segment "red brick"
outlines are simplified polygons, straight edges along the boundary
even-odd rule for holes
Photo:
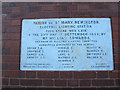
[[[30,3],[25,2],[27,3],[23,2],[24,6],[31,6],[31,7],[35,6],[39,6],[39,2],[35,3],[37,2],[28,2]],[[41,1],[41,3],[42,3],[42,2]],[[46,3],[47,3],[47,2],[46,1]]]
[[[68,86],[78,86],[78,80],[68,80]]]
[[[52,80],[43,80],[43,86],[53,86],[54,85],[54,81]]]
[[[2,8],[8,7],[9,5],[9,3],[7,2],[2,2]]]
[[[10,39],[8,40],[12,39],[15,40],[16,39],[20,39],[20,34],[18,33],[3,33],[3,34],[2,38],[5,39]]]
[[[118,54],[114,54],[113,56],[114,62],[118,63],[119,62],[119,58]]]
[[[19,85],[19,79],[10,79],[10,85]]]
[[[79,12],[81,10],[86,10],[90,9],[89,4],[83,3],[79,5],[78,4],[78,8]]]
[[[73,78],[72,72],[60,72],[60,78]]]
[[[17,3],[13,2],[15,3],[7,3],[3,4],[4,8],[3,9],[3,33],[4,31],[3,38],[3,54],[4,52],[3,59],[3,71],[4,85],[5,83],[7,88],[9,80],[10,78],[10,86],[8,87],[20,87],[18,85],[19,78],[25,78],[25,74],[27,79],[22,79],[21,82],[22,86],[28,88],[28,90],[29,90],[28,86],[39,86],[45,87],[52,86],[55,84],[55,86],[65,86],[69,85],[69,87],[73,87],[75,85],[77,88],[77,83],[76,83],[79,78],[80,82],[80,86],[91,87],[93,87],[91,85],[95,86],[95,88],[104,86],[107,87],[113,87],[111,86],[117,87],[119,84],[119,77],[117,73],[120,68],[118,67],[120,66],[118,62],[120,61],[119,58],[119,47],[118,42],[119,44],[118,25],[119,27],[117,20],[117,11],[118,13],[117,3],[95,3],[97,2],[91,3],[83,3],[73,2],[69,3],[61,2],[52,3],[54,2],[45,3],[47,2],[31,3]],[[43,81],[43,85],[41,81],[41,79],[39,85],[38,84],[39,80],[37,79],[32,80],[29,78],[35,78],[35,72],[29,72],[31,73],[26,72],[20,73],[22,72],[17,70],[19,70],[18,64],[19,66],[20,52],[20,45],[21,19],[24,18],[42,18],[65,17],[97,17],[104,17],[108,16],[112,17],[112,23],[113,37],[114,57],[115,66],[115,70],[111,71],[109,71],[109,74],[100,72],[98,72],[97,77],[95,72],[91,71],[90,72],[86,71],[86,74],[84,71],[80,72],[55,72],[38,71],[37,78],[41,78]],[[17,34],[15,33],[19,34],[18,36],[13,34]],[[110,79],[107,78],[108,74]],[[103,78],[101,79],[95,79],[97,78]],[[55,80],[56,78],[55,82],[54,84],[54,78]],[[73,80],[74,81],[76,82],[74,84]],[[19,20],[19,24],[18,22],[17,20]],[[92,81],[92,85],[91,83],[91,79]],[[114,86],[114,82],[115,80],[115,84]],[[9,71],[4,71],[7,70]],[[72,73],[73,73],[73,77],[72,74]],[[36,80],[38,81],[33,81]]]
[[[28,14],[27,12],[25,13],[24,14],[25,18],[38,18],[36,17],[42,18],[40,13],[40,15],[39,16],[38,12],[32,12]]]
[[[113,30],[115,31],[111,34],[114,34],[112,35],[113,41],[115,40],[118,40],[118,31]],[[113,43],[114,43],[114,42],[113,42]]]
[[[25,78],[25,72],[23,71],[4,71],[3,73],[3,77],[16,78]]]
[[[28,2],[30,3],[26,2],[13,2],[9,4],[14,4],[9,7],[17,7],[30,6],[37,5],[37,3],[35,2]]]
[[[10,33],[19,33],[21,30],[19,26],[12,26],[10,27],[11,26],[7,27],[6,28],[5,32]]]
[[[94,72],[87,71],[89,72],[86,71],[84,72],[74,72],[74,78],[81,79],[94,78],[96,77],[96,73]]]
[[[63,11],[67,11],[69,5],[58,5],[54,8],[56,9],[54,10],[59,12],[60,11],[65,12]]]
[[[41,11],[40,14],[38,12],[34,12],[29,14],[26,14],[27,18],[44,18],[42,17],[47,18],[53,17],[51,18],[55,17],[59,17],[59,12],[55,12],[47,11]]]
[[[6,17],[9,19],[16,19],[25,18],[24,13],[20,13],[22,12],[18,13],[12,13],[8,16]],[[27,18],[27,17],[26,16],[26,18]]]
[[[78,11],[78,12],[73,12],[71,13],[71,17],[73,17],[73,16],[77,18],[77,17],[83,17],[84,16],[84,17],[90,17],[91,16],[90,13],[88,11],[85,12],[84,10],[83,11],[81,10],[81,12]],[[92,14],[94,14],[92,13]],[[94,16],[94,15],[93,16]]]
[[[5,90],[7,89],[5,88],[10,88],[10,86],[2,85],[2,89]]]
[[[113,27],[115,28],[112,27],[112,33],[115,32],[120,32],[118,30],[118,26]],[[118,39],[119,34],[116,38],[114,35],[114,38],[112,34],[112,38],[114,39]]]
[[[112,24],[113,26],[117,24],[118,27],[118,17],[112,17],[111,20],[112,20]]]
[[[90,86],[91,84],[91,80],[80,80],[80,86]]]
[[[111,17],[111,24],[112,30],[117,30],[118,32],[118,25],[119,27],[118,19],[120,19],[116,16],[117,17]]]
[[[9,79],[7,78],[2,78],[2,85],[8,85],[9,81]]]
[[[11,48],[19,48],[20,46],[20,40],[3,40],[4,44],[4,47]]]
[[[19,56],[15,55],[9,56],[11,55],[3,55],[2,58],[2,62],[5,63],[13,63],[18,64],[19,62]]]
[[[117,71],[110,71],[109,73],[109,77],[112,78],[118,78],[120,73]]]
[[[28,71],[26,73],[26,78],[36,78],[36,72]]]
[[[108,80],[102,79],[104,80],[92,80],[92,85],[95,86],[114,86],[114,80]]]
[[[6,31],[6,26],[2,26],[2,33],[5,33]]]
[[[70,12],[64,12],[66,11],[62,12],[57,12],[53,11],[55,12],[47,11],[41,11],[40,13],[42,14],[37,13],[39,12],[31,13],[28,15],[26,16],[33,18],[34,17],[35,18],[39,18],[37,17],[41,18],[45,17],[43,18],[49,18],[52,17],[50,18],[59,17],[57,18],[62,17],[60,18],[64,17],[63,18],[67,17],[71,17],[71,16]]]
[[[4,63],[2,63],[2,70],[8,70],[8,64]]]
[[[118,61],[120,64],[120,54],[118,54]]]
[[[104,5],[108,5],[109,6],[111,10],[115,10],[118,9],[118,3],[116,2],[106,2],[108,3],[104,3]]]
[[[59,72],[49,71],[40,71],[42,72],[38,72],[37,75],[38,78],[59,78]]]
[[[120,63],[114,63],[115,67],[114,65],[115,69],[116,70],[120,70]]]
[[[29,13],[39,11],[41,11],[41,7],[39,6],[40,7],[36,6],[31,6],[33,7],[29,6],[25,6],[27,7],[22,7],[23,12],[25,13]]]
[[[100,3],[95,3],[90,5],[90,8],[96,10],[105,10],[103,9],[110,10],[111,9],[111,5],[106,5],[102,2]]]
[[[97,72],[97,78],[108,78],[108,71],[102,71],[100,72],[101,71]]]
[[[2,19],[2,26],[4,27],[8,27],[8,26],[11,22],[11,20],[10,19],[4,20],[6,19]],[[3,14],[6,15],[8,14]]]
[[[118,47],[118,40],[113,40],[113,49],[117,49],[115,48]]]
[[[10,53],[10,48],[2,48],[2,55],[9,55]]]
[[[20,48],[16,48],[13,47],[9,48],[3,48],[2,50],[2,54],[5,55],[20,55]]]
[[[119,54],[120,50],[119,51],[119,47],[115,46],[117,47],[113,47],[113,53],[115,54]]]
[[[42,86],[42,80],[33,80],[23,79],[21,80],[20,81],[20,85],[23,86]]]
[[[106,14],[102,13],[102,14],[107,17],[118,17],[118,12],[115,10],[111,11],[110,9],[110,11],[105,13]]]
[[[17,26],[21,25],[21,19],[17,19],[15,20],[11,20],[11,24],[9,25],[13,25]]]
[[[114,40],[118,40],[118,31],[116,30],[117,31],[112,31],[112,35]],[[116,36],[116,37],[115,38],[115,36]]]
[[[118,46],[118,40],[114,40],[115,47],[116,46]]]
[[[55,80],[55,86],[66,86],[67,85],[67,81],[65,80]]]
[[[10,71],[15,70],[17,70],[15,71],[19,70],[19,66],[20,68],[19,64],[15,64],[17,63],[13,64],[8,64],[8,70],[12,70]]]
[[[68,2],[70,3],[66,2],[55,2],[52,4],[59,5],[71,5],[72,7],[73,2]]]
[[[42,6],[38,8],[42,11],[54,11],[56,7],[54,6],[56,5],[45,5],[47,6]],[[48,9],[48,7],[49,7],[49,8]]]
[[[21,7],[11,7],[11,13],[17,13],[21,12]]]
[[[20,55],[20,48],[10,48],[10,55]]]
[[[9,18],[8,16],[7,18],[8,14],[2,14],[2,22],[4,20],[8,20]],[[1,26],[7,26],[5,25],[7,24],[3,25]]]
[[[1,69],[4,70],[12,70],[10,71],[15,70],[19,70],[19,64],[12,64],[6,63],[8,64],[4,63],[6,64],[2,63],[4,68]],[[4,65],[5,65],[5,66],[4,67]]]
[[[66,18],[70,17],[69,18],[71,17],[71,13],[69,12],[59,12],[59,17],[63,18],[68,17]]]
[[[117,79],[115,80],[116,86],[120,86],[120,79]]]
[[[8,2],[8,6],[11,7],[16,7],[18,5],[14,2],[10,2],[9,4]]]
[[[68,5],[68,10],[66,11],[72,11],[70,12],[78,11],[78,6],[76,5],[70,5],[69,7]]]

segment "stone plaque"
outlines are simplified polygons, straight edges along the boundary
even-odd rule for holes
[[[20,70],[32,70],[53,71],[75,71],[96,70],[100,71],[105,70],[113,70],[113,58],[112,41],[111,22],[110,18],[53,18],[51,19],[24,19],[22,22],[21,44],[21,55]]]

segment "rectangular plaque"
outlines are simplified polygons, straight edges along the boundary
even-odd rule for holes
[[[53,18],[51,19],[24,19],[22,22],[21,51],[21,57],[20,70],[28,70],[57,71],[68,71],[97,70],[113,70],[113,57],[112,44],[111,23],[110,18]]]

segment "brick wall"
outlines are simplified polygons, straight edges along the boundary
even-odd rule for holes
[[[37,3],[9,2],[10,3],[5,2],[3,3],[2,4],[2,33],[2,41],[2,72],[3,88],[48,88],[97,88],[101,87],[102,89],[103,87],[110,88],[116,88],[119,86],[120,80],[118,74],[120,74],[120,46],[118,46],[118,42],[120,42],[120,38],[118,41],[118,35],[120,32],[118,33],[118,3],[99,3],[95,2],[89,3],[74,3],[76,2],[70,3],[65,3],[61,2],[61,3],[56,2],[52,3],[42,2]],[[20,40],[21,32],[21,20],[25,18],[50,18],[53,17],[70,17],[68,18],[75,17],[111,17],[112,21],[113,48],[114,58],[114,70],[112,71],[79,71],[81,72],[73,71],[72,72],[66,71],[68,72],[60,71],[20,71],[20,44],[21,38]],[[61,89],[56,89],[59,90]],[[73,89],[68,89],[71,90]]]

